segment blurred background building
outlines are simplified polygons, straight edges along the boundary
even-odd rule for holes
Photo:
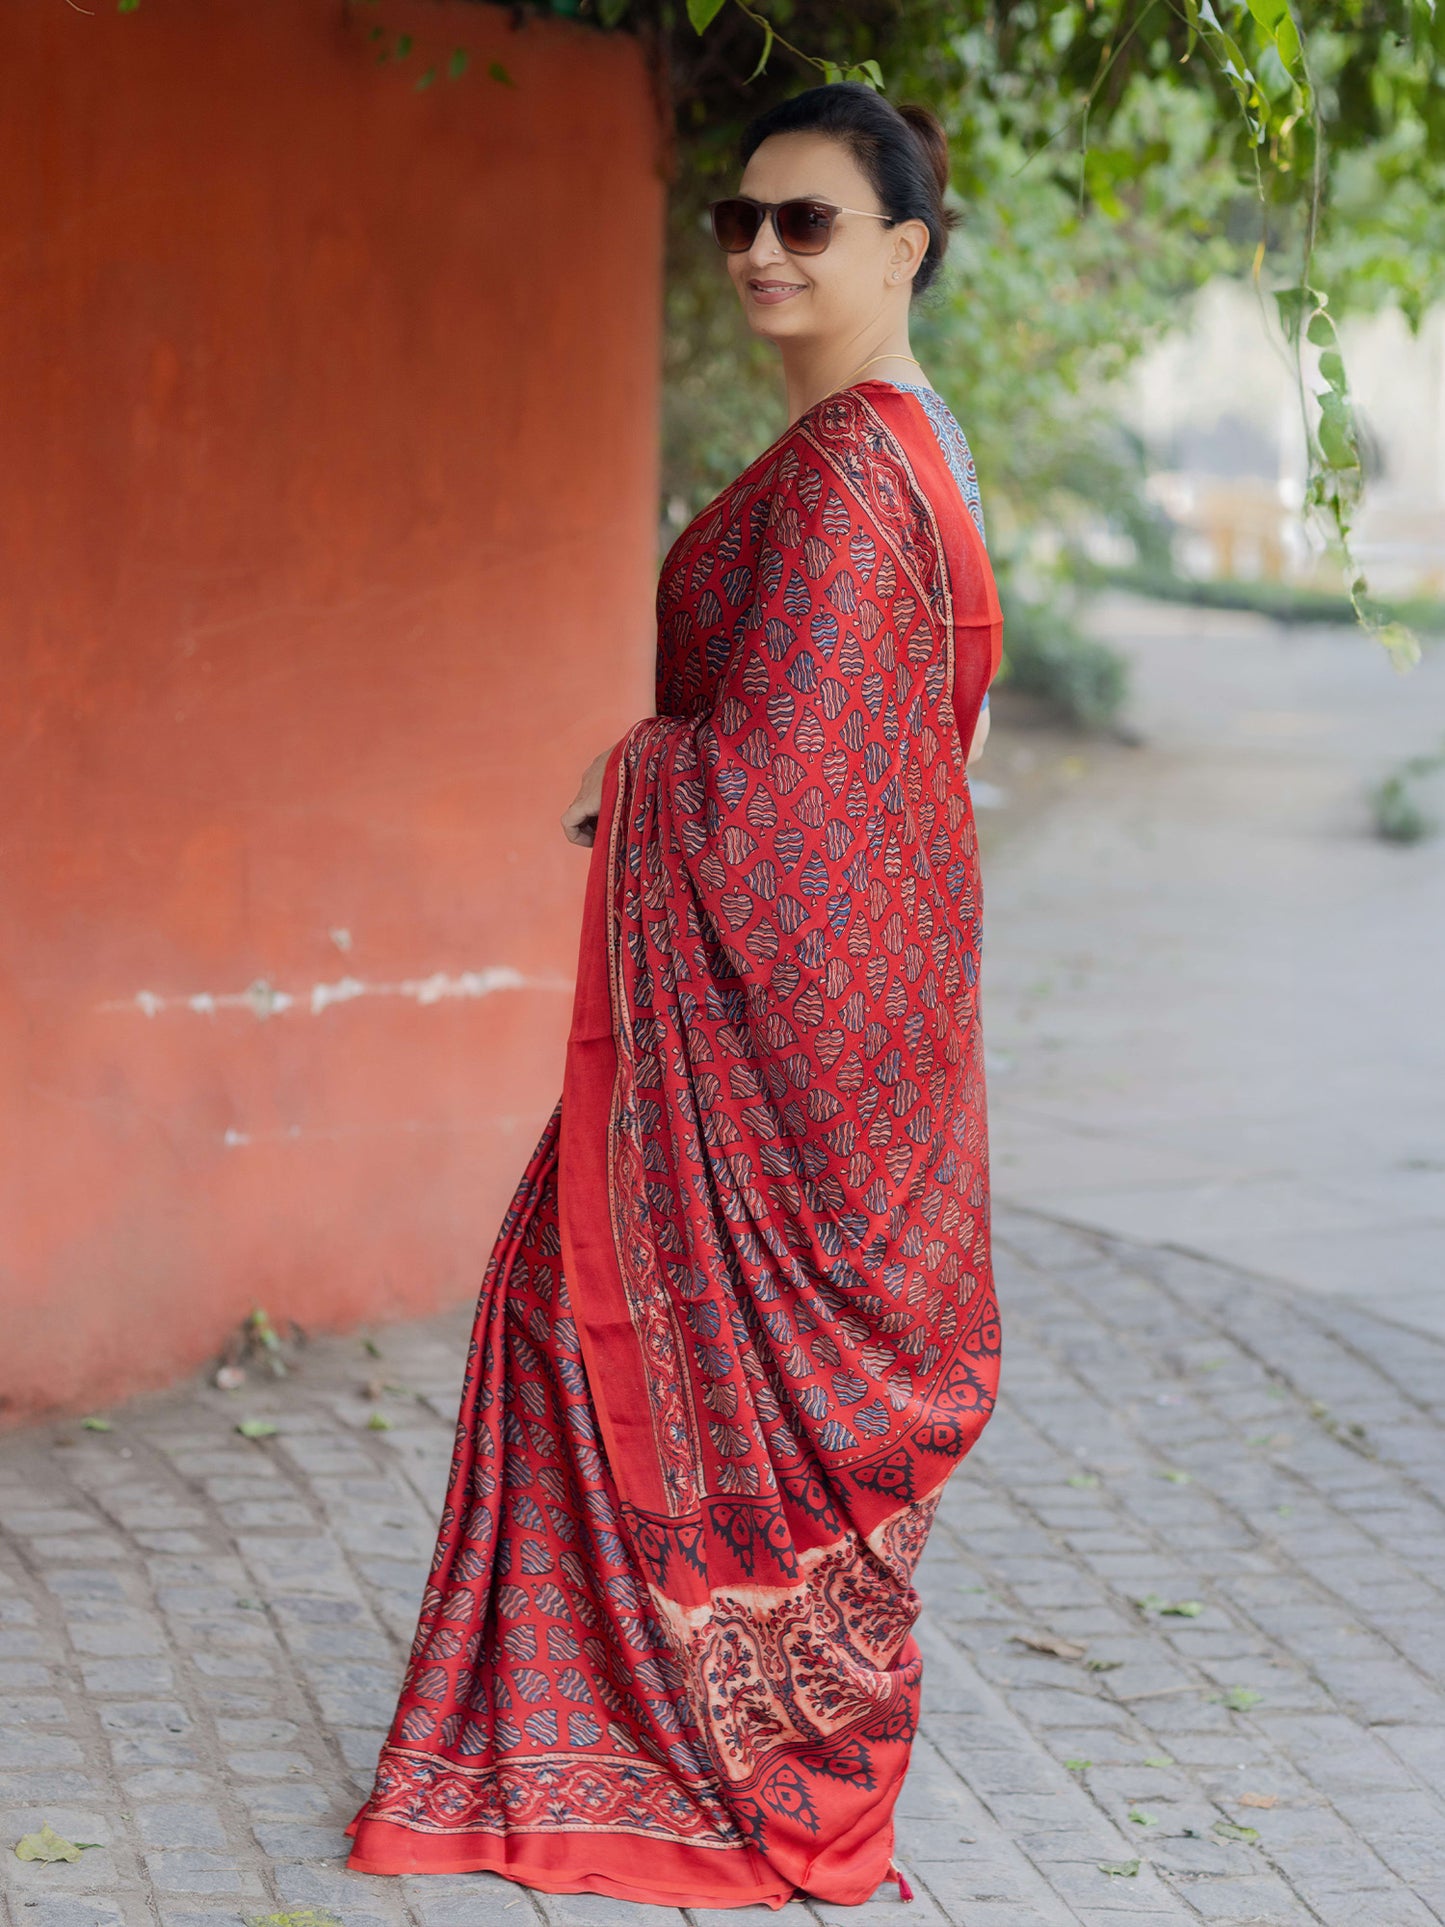
[[[1220,278],[1196,294],[1180,328],[1146,352],[1123,385],[1119,412],[1143,440],[1151,469],[1146,491],[1177,527],[1173,558],[1182,574],[1201,578],[1282,581],[1318,587],[1340,587],[1338,563],[1308,533],[1300,515],[1306,480],[1306,451],[1299,383],[1293,355],[1275,319],[1272,302],[1261,302],[1248,282]],[[1342,333],[1369,484],[1355,532],[1355,554],[1376,593],[1407,596],[1445,593],[1445,309],[1432,309],[1413,333],[1397,308],[1345,320]],[[1306,350],[1308,393],[1318,387],[1316,351]],[[1101,543],[1101,557],[1118,552]]]

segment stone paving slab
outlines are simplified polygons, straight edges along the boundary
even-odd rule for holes
[[[899,1810],[899,1854],[919,1897],[905,1915],[891,1885],[861,1909],[794,1902],[781,1917],[818,1927],[1245,1927],[1428,1927],[1445,1913],[1445,1345],[1361,1310],[1265,1283],[1225,1266],[1000,1207],[995,1228],[1005,1327],[1004,1399],[980,1446],[948,1487],[921,1570],[924,1719]],[[111,1412],[109,1432],[61,1423],[0,1440],[0,1879],[11,1927],[222,1927],[307,1909],[349,1927],[605,1927],[674,1913],[590,1896],[537,1896],[489,1875],[387,1881],[346,1873],[343,1828],[365,1791],[410,1638],[447,1467],[469,1312],[376,1335],[313,1343],[291,1376],[228,1394],[197,1384]],[[20,1863],[8,1848],[45,1820],[69,1838],[94,1842],[77,1865]],[[714,1927],[768,1910],[695,1911],[689,1927]],[[250,1440],[234,1429],[242,1418],[270,1419],[276,1433]]]

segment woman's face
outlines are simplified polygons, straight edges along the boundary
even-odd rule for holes
[[[836,217],[828,247],[818,255],[792,255],[781,247],[771,218],[764,220],[748,252],[724,256],[749,326],[757,334],[776,341],[866,338],[875,324],[893,325],[906,317],[912,278],[927,249],[927,224],[917,219],[891,226],[864,214],[843,212]],[[846,145],[824,133],[792,132],[766,138],[749,160],[737,192],[768,204],[798,198],[821,200],[846,209],[882,211],[876,191]]]

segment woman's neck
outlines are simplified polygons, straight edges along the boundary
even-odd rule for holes
[[[894,330],[871,342],[858,341],[842,346],[835,342],[819,343],[808,341],[781,344],[784,379],[790,425],[821,399],[860,378],[904,379],[923,375],[911,353],[906,328],[900,333]]]

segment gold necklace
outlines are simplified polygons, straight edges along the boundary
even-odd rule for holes
[[[886,359],[902,359],[922,368],[923,364],[916,358],[896,351],[886,351],[870,358],[858,366],[841,386],[847,386],[865,369],[879,360]]]

